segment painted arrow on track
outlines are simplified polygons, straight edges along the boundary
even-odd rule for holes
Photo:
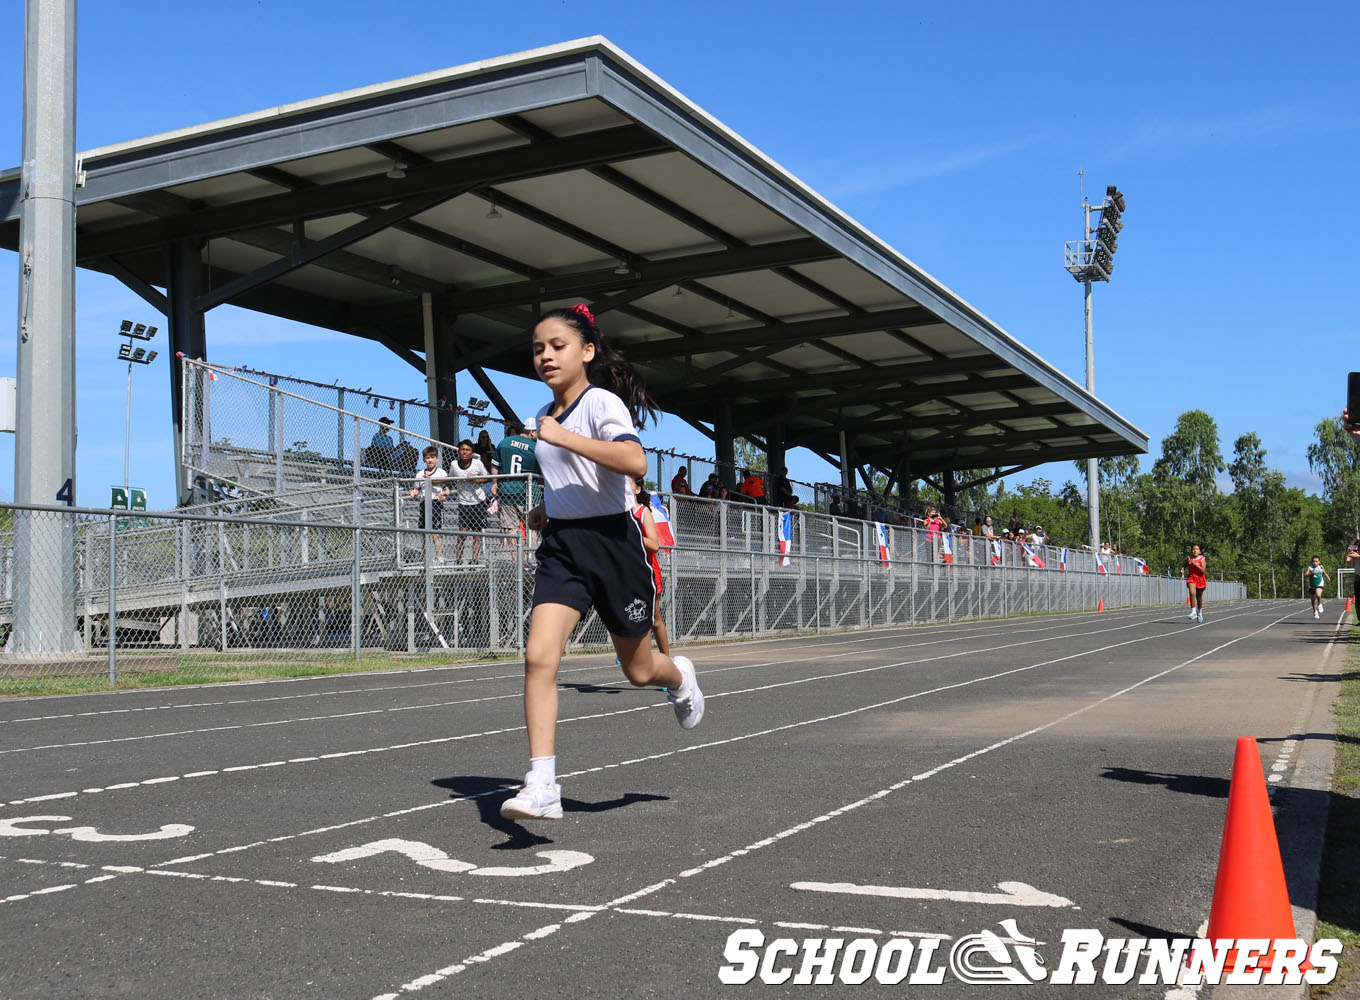
[[[1070,899],[1041,891],[1025,883],[1016,881],[1005,881],[997,884],[998,892],[982,892],[818,882],[794,882],[790,887],[797,890],[832,893],[987,904],[999,904],[1016,906],[1061,908],[1075,905]]]

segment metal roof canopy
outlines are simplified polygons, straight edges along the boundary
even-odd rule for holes
[[[117,277],[169,317],[173,348],[206,357],[203,313],[224,302],[379,341],[424,371],[423,293],[430,294],[443,378],[465,368],[497,399],[483,368],[534,378],[525,335],[539,309],[588,301],[607,336],[635,363],[663,408],[714,436],[768,437],[772,448],[805,446],[836,464],[843,431],[853,463],[882,469],[900,481],[954,471],[1146,452],[1147,437],[938,282],[599,36],[93,150],[83,155],[84,185],[78,191],[78,262]],[[18,249],[18,169],[0,174],[0,246]],[[172,393],[179,422],[179,364],[172,358]]]

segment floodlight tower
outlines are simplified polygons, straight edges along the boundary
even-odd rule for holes
[[[1117,248],[1117,236],[1124,226],[1121,219],[1126,200],[1114,185],[1109,185],[1102,205],[1093,209],[1098,216],[1093,236],[1092,221],[1093,208],[1083,193],[1084,235],[1082,240],[1065,242],[1065,268],[1083,287],[1086,354],[1086,390],[1094,396],[1095,388],[1092,309],[1092,284],[1097,281],[1109,281],[1113,271],[1113,258]],[[1090,543],[1092,551],[1099,551],[1100,538],[1098,461],[1092,457],[1087,464]]]
[[[155,326],[148,327],[144,324],[123,320],[120,327],[119,335],[128,339],[119,346],[117,361],[128,361],[127,394],[127,403],[125,413],[125,453],[123,487],[125,496],[130,498],[129,485],[130,425],[132,374],[134,364],[149,365],[155,360],[158,352],[139,346],[134,348],[133,344],[134,340],[151,341],[158,331]]]

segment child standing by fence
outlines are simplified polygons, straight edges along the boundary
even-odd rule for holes
[[[543,531],[526,649],[525,708],[531,763],[523,789],[501,805],[501,816],[516,819],[557,819],[562,817],[561,789],[556,780],[555,732],[558,710],[557,673],[565,645],[582,617],[593,605],[609,632],[624,673],[633,686],[665,686],[681,727],[694,728],[703,717],[704,701],[690,660],[652,651],[650,639],[657,590],[625,477],[643,478],[647,471],[646,457],[633,426],[656,414],[656,405],[626,361],[604,343],[588,307],[581,305],[545,312],[533,331],[533,362],[537,373],[552,391],[553,399],[538,414],[536,456],[544,482],[544,503],[529,513],[528,528]]]

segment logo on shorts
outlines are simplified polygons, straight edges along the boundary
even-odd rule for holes
[[[642,599],[636,599],[624,608],[624,613],[630,622],[641,622],[645,620],[647,616],[647,605]]]

